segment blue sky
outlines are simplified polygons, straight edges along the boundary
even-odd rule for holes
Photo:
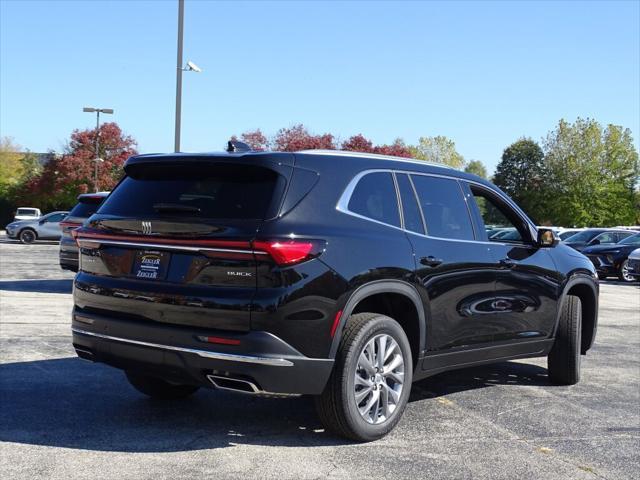
[[[220,150],[232,134],[260,127],[268,135],[300,121],[317,133],[331,132],[344,139],[360,132],[381,144],[399,137],[412,144],[421,136],[445,135],[453,139],[464,158],[483,160],[492,171],[505,146],[524,135],[539,140],[563,118],[589,117],[631,128],[637,147],[640,128],[640,2],[266,2],[223,2],[187,0],[185,12],[185,56],[203,68],[203,74],[184,74],[182,150],[187,151]],[[60,150],[73,129],[93,127],[95,116],[81,112],[84,105],[115,108],[113,119],[138,140],[140,152],[173,150],[177,1],[35,1],[0,0],[0,132],[33,151]]]

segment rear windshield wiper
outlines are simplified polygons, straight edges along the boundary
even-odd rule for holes
[[[197,207],[182,204],[170,203],[157,203],[153,205],[154,210],[161,212],[181,212],[198,213],[202,210]]]

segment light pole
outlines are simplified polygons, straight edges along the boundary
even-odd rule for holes
[[[184,8],[184,0],[178,0],[178,30],[177,49],[176,84],[176,97],[175,120],[174,152],[180,152],[181,116],[182,79],[182,71],[188,71],[201,72],[200,68],[192,62],[188,61],[186,67],[183,67],[183,40]]]
[[[95,146],[95,156],[94,163],[95,161],[94,178],[94,186],[95,192],[98,192],[98,162],[102,160],[99,157],[99,128],[100,120],[99,121],[100,113],[111,114],[115,113],[113,109],[104,108],[84,107],[82,112],[96,113],[96,123]]]

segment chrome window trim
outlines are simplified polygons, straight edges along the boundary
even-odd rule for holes
[[[246,363],[250,363],[273,366],[291,366],[295,364],[287,359],[281,358],[261,357],[257,356],[226,353],[167,345],[129,339],[84,330],[72,327],[72,332],[76,334],[94,337],[112,341],[166,350],[176,351],[186,353],[194,354],[204,358]]]
[[[136,242],[112,240],[106,239],[104,240],[100,239],[86,238],[78,237],[79,242],[121,246],[129,246],[146,248],[151,249],[159,249],[194,252],[209,252],[242,253],[262,255],[268,255],[267,252],[264,252],[257,250],[227,249],[223,248],[197,247],[182,245],[163,244],[147,242]]]
[[[411,175],[406,174],[412,189],[415,201],[418,207],[420,215],[422,220],[424,235],[428,235],[428,230],[426,221],[419,199],[416,188]],[[421,235],[423,235],[418,232],[414,232],[410,231],[411,233],[415,233]]]
[[[446,238],[428,235],[428,231],[425,218],[418,200],[418,204],[423,220],[426,234],[422,234],[379,221],[354,212],[348,209],[348,205],[351,197],[359,181],[365,176],[372,173],[391,173],[395,183],[395,173],[403,173],[408,175],[414,189],[414,194],[419,198],[412,181],[411,176],[416,175],[449,179],[457,182],[467,206],[468,207],[466,196],[459,182],[465,182],[476,185],[491,192],[502,199],[523,221],[527,225],[537,231],[537,229],[520,208],[516,205],[505,195],[501,192],[490,187],[480,182],[464,178],[448,175],[384,168],[362,170],[350,180],[340,197],[336,205],[336,210],[342,213],[371,222],[425,238],[470,243],[477,243],[491,245],[502,245],[506,246],[523,245],[529,246],[532,244],[524,242],[515,243],[506,243],[502,242],[486,241],[478,239],[470,240]],[[468,208],[468,212],[473,230],[474,226],[471,212]],[[400,201],[399,192],[396,190],[397,201]]]
[[[400,223],[400,228],[406,231],[404,220],[404,212],[400,194],[399,187],[396,176],[395,172],[391,172],[392,179],[394,184],[394,188],[396,193],[396,198],[399,215]]]

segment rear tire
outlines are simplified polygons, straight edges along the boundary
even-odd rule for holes
[[[392,318],[376,313],[358,313],[349,318],[341,338],[334,369],[322,394],[316,397],[316,407],[320,420],[327,429],[341,436],[358,441],[371,441],[381,438],[391,431],[399,421],[405,409],[410,394],[413,368],[410,345],[405,333],[401,326]]]
[[[19,240],[24,244],[30,244],[34,242],[37,238],[37,235],[35,231],[29,228],[27,228],[22,230],[19,234]]]
[[[623,263],[621,264],[618,276],[621,281],[626,282],[633,282],[637,279],[628,273],[628,259],[625,259]]]
[[[549,379],[553,384],[560,385],[572,385],[577,383],[580,379],[582,318],[581,303],[580,299],[576,296],[568,295],[563,304],[554,344],[548,356],[548,371]]]
[[[138,391],[152,398],[165,400],[178,399],[184,398],[196,392],[200,387],[188,385],[173,384],[161,379],[131,372],[125,372],[127,378],[130,384]]]

